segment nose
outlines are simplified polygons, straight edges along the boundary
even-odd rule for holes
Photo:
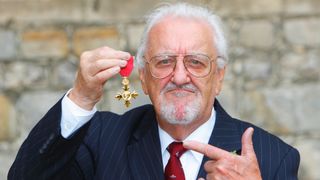
[[[177,60],[176,64],[171,81],[177,85],[181,85],[186,84],[190,82],[190,78],[188,72],[185,67],[183,62],[182,59],[181,60]]]

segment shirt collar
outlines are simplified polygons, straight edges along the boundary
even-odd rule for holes
[[[210,119],[200,126],[185,139],[186,140],[194,140],[203,143],[208,144],[208,143],[214,127],[216,119],[216,113],[214,108],[212,108],[211,117],[210,115]],[[166,149],[170,143],[171,144],[173,141],[177,141],[174,139],[165,131],[158,125],[160,142],[161,144],[161,149],[162,157],[166,151]],[[191,151],[192,155],[196,158],[198,162],[201,162],[203,157],[203,154],[193,151]]]

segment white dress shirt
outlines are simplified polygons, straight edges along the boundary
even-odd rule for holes
[[[197,152],[188,150],[180,157],[180,159],[184,172],[186,180],[195,180],[197,177],[201,164],[203,157],[203,155]],[[210,119],[205,123],[203,124],[185,139],[186,140],[194,140],[203,143],[207,144],[208,143],[213,129],[215,124],[215,111],[213,107]],[[174,141],[177,141],[174,139],[166,132],[158,126],[159,130],[159,134],[161,146],[162,157],[163,165],[163,169],[165,169],[165,167],[170,157],[170,155],[166,148]]]
[[[62,113],[60,125],[61,127],[61,133],[64,138],[69,138],[72,134],[86,123],[92,118],[94,114],[97,110],[95,106],[91,111],[84,110],[72,101],[68,97],[69,90],[67,94],[63,97],[62,102]],[[199,171],[203,157],[203,155],[194,151],[187,150],[180,158],[180,160],[184,170],[186,180],[195,180]],[[207,122],[203,124],[184,140],[195,140],[204,143],[208,144],[213,129],[215,124],[215,111],[213,107],[212,111],[211,116]],[[162,158],[163,164],[163,168],[165,168],[170,156],[169,152],[165,149],[175,140],[170,135],[158,126],[159,130],[159,135],[161,146]]]
[[[72,101],[70,99],[67,95],[68,95],[71,90],[69,90],[64,97],[63,96],[61,107],[62,105],[62,114],[60,124],[61,130],[61,134],[64,138],[68,138],[69,137],[77,130],[90,120],[93,116],[97,110],[95,106],[91,111],[88,111],[80,107]]]

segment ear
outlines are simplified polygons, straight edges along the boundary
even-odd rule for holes
[[[141,82],[142,88],[145,94],[148,95],[148,91],[146,85],[145,72],[145,68],[139,68],[139,77]]]
[[[226,66],[222,67],[224,68],[218,69],[218,79],[221,84],[223,82],[226,69]]]
[[[216,88],[215,89],[216,96],[218,96],[220,94],[222,87],[225,73],[226,69],[226,66],[225,66],[222,68],[217,70],[216,76],[217,76]]]

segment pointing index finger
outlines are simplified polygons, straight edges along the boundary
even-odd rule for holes
[[[193,150],[202,154],[213,160],[218,160],[223,158],[227,158],[231,156],[232,154],[226,151],[211,145],[202,143],[195,141],[184,141],[183,144],[184,147],[190,150]]]

